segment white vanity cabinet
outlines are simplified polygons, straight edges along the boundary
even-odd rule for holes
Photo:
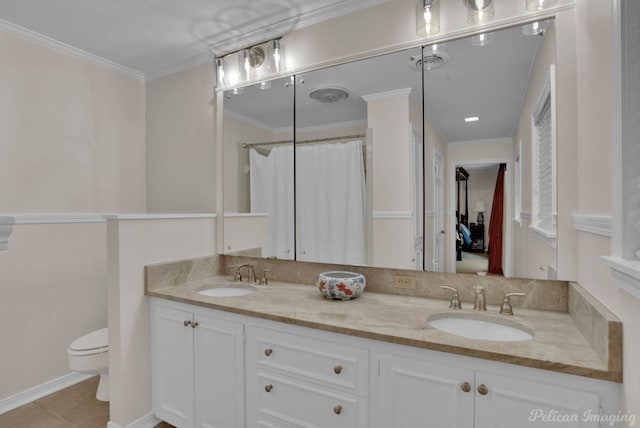
[[[246,406],[248,427],[301,427],[368,428],[369,352],[365,349],[348,345],[335,340],[325,340],[332,334],[285,326],[278,330],[248,324],[246,348]]]
[[[620,411],[622,387],[617,383],[452,354],[335,333],[159,299],[152,299],[152,346],[153,408],[156,416],[178,427],[249,428],[529,428],[567,427],[599,428],[598,414],[615,415]]]
[[[409,355],[380,352],[379,401],[376,428],[390,427],[397,428],[461,428],[566,427],[597,428],[601,424],[591,416],[599,415],[601,407],[608,409],[602,413],[616,414],[619,389],[615,384],[533,369],[516,367],[481,361],[473,365],[442,361],[430,351],[410,350]]]
[[[244,427],[244,327],[243,323],[229,320],[213,311],[179,303],[153,299],[151,307],[152,391],[154,412],[157,417],[177,427],[239,428]]]

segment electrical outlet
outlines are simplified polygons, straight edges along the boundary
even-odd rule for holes
[[[401,289],[411,289],[415,290],[416,288],[416,277],[410,276],[396,275],[395,278],[395,287]]]

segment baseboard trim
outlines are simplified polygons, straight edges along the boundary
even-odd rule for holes
[[[151,412],[150,412],[130,424],[126,425],[126,427],[122,427],[119,425],[111,421],[108,421],[107,428],[153,428],[163,421],[159,419]]]
[[[0,400],[0,414],[2,414],[19,407],[44,397],[50,394],[90,378],[94,376],[91,375],[74,372],[68,374],[36,386],[12,396]]]

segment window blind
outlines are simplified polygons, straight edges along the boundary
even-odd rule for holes
[[[552,133],[551,108],[551,97],[549,93],[545,100],[535,123],[537,130],[538,139],[537,144],[537,209],[538,226],[542,229],[547,230],[554,230],[553,209],[553,156]]]

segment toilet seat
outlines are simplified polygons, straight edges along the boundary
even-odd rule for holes
[[[69,346],[68,353],[70,355],[79,356],[97,354],[108,352],[108,328],[104,328],[83,336],[77,339]]]

